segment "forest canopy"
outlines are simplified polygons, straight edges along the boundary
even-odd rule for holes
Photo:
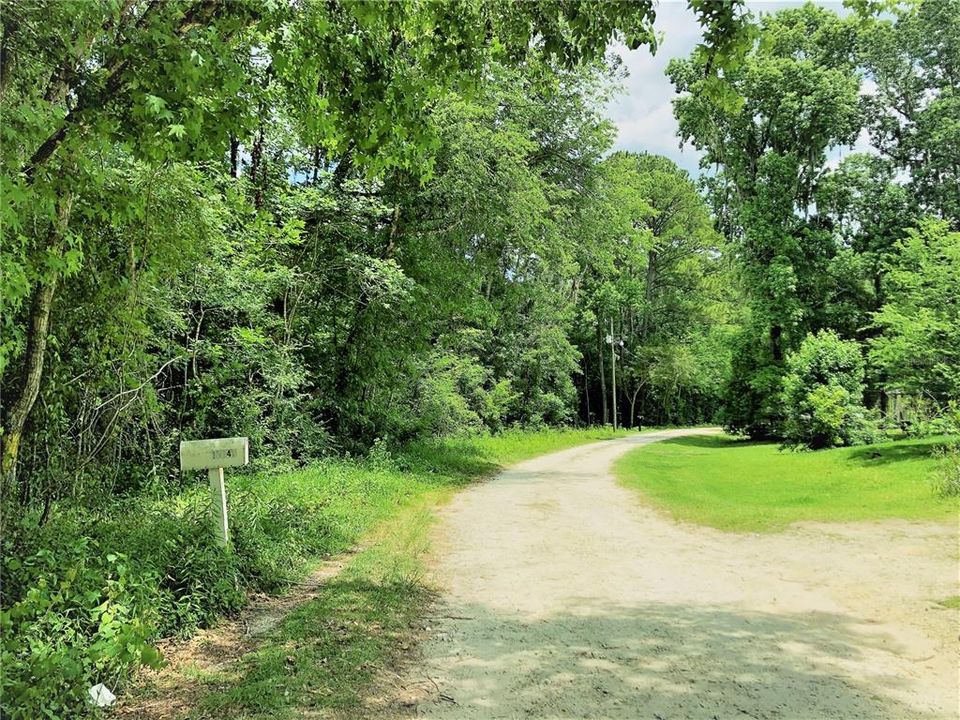
[[[107,2],[70,4],[35,1],[3,5],[2,371],[4,496],[30,508],[109,487],[110,494],[178,484],[173,455],[180,438],[248,434],[259,464],[302,463],[327,454],[436,435],[558,423],[687,423],[718,421],[754,436],[783,437],[789,424],[782,402],[789,355],[823,329],[856,343],[865,363],[862,395],[849,402],[883,412],[890,392],[903,393],[935,413],[958,395],[955,291],[958,195],[957,0],[911,4],[881,17],[806,6],[751,17],[734,4],[692,2],[704,26],[704,45],[670,65],[681,138],[704,152],[699,183],[662,156],[612,151],[614,129],[602,114],[621,72],[607,44],[655,45],[653,5],[643,3],[411,3]],[[830,159],[866,133],[873,151]]]
[[[654,43],[652,3],[305,3],[112,1],[73,3],[35,1],[3,4],[2,318],[3,466],[5,496],[28,506],[104,486],[118,492],[173,480],[173,452],[180,437],[249,434],[260,462],[305,461],[342,448],[361,449],[377,438],[399,441],[430,434],[572,419],[580,353],[571,338],[579,262],[575,228],[583,222],[613,132],[598,112],[612,76],[603,54],[614,37],[630,47]],[[715,57],[735,53],[742,24],[738,13],[695,1]]]

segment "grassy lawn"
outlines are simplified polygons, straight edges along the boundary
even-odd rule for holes
[[[333,461],[316,467],[275,476],[252,476],[234,481],[236,494],[255,493],[262,501],[278,497],[295,506],[321,508],[326,551],[345,549],[365,539],[371,543],[313,599],[286,617],[255,649],[226,671],[198,677],[205,688],[192,718],[297,718],[310,713],[339,712],[350,718],[377,672],[399,651],[430,592],[423,583],[424,565],[435,508],[465,484],[497,472],[502,466],[549,452],[626,434],[603,429],[505,433],[497,436],[421,443],[409,446],[395,456],[384,455],[360,462]]]
[[[651,503],[680,519],[732,531],[777,531],[796,521],[849,521],[894,518],[942,521],[956,520],[959,502],[939,498],[931,488],[936,461],[929,453],[943,438],[889,442],[875,445],[810,452],[779,451],[777,444],[748,442],[725,436],[697,436],[660,442],[630,452],[615,465],[616,476],[624,485],[639,490]]]

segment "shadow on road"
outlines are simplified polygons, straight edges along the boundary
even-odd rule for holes
[[[441,632],[429,641],[431,662],[424,667],[422,682],[413,681],[424,694],[413,713],[418,717],[439,718],[780,718],[798,720],[874,718],[879,720],[934,717],[890,699],[888,694],[906,681],[881,670],[868,677],[854,677],[842,670],[847,661],[863,662],[865,653],[881,655],[897,649],[890,638],[859,632],[850,617],[821,613],[796,615],[744,612],[709,606],[653,605],[641,608],[608,607],[598,612],[595,598],[583,599],[592,610],[581,614],[574,603],[568,611],[536,622],[513,618],[476,605],[439,609],[438,615],[452,615],[459,619],[441,624]]]

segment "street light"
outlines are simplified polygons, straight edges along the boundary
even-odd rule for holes
[[[616,386],[616,359],[615,348],[618,344],[621,347],[625,346],[623,340],[615,338],[613,334],[613,320],[611,316],[610,321],[610,332],[606,337],[606,341],[611,347],[612,403],[613,414],[612,417],[614,430],[617,430]]]

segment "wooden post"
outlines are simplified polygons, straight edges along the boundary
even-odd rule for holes
[[[215,536],[218,542],[225,547],[229,544],[229,535],[225,487],[224,480],[224,471],[222,467],[208,469],[211,491],[213,516]]]

